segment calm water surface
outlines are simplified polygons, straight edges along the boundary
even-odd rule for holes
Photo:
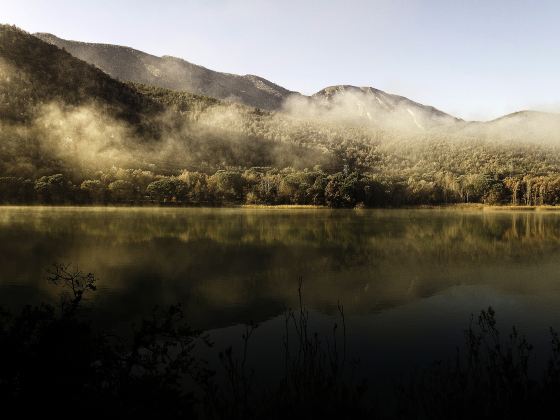
[[[97,275],[99,289],[91,301],[101,309],[99,322],[117,328],[129,325],[148,314],[154,305],[183,303],[191,324],[210,333],[218,348],[238,342],[244,323],[251,321],[259,323],[249,350],[267,368],[280,361],[285,309],[297,306],[298,278],[304,279],[304,299],[314,316],[314,329],[329,332],[336,318],[338,301],[345,306],[349,351],[359,358],[364,368],[395,372],[452,355],[472,314],[491,305],[497,310],[499,324],[505,328],[516,324],[540,350],[548,345],[547,327],[560,328],[560,212],[425,210],[339,210],[90,208],[1,207],[0,212],[0,304],[16,309],[24,304],[57,299],[58,290],[46,284],[46,271],[53,262],[70,263]]]

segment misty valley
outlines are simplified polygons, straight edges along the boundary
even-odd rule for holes
[[[560,160],[558,152],[559,115],[539,112],[519,112],[488,122],[464,121],[428,106],[372,88],[345,86],[328,87],[310,97],[272,86],[257,78],[213,72],[178,59],[158,58],[123,47],[80,43],[41,34],[35,36],[5,24],[0,27],[0,202],[11,204],[141,204],[226,205],[249,204],[268,205],[289,204],[340,207],[393,207],[463,203],[526,205],[556,205],[560,199]],[[194,85],[178,84],[178,80],[190,80]],[[156,65],[160,76],[151,76]]]
[[[488,121],[467,121],[427,105],[371,87],[332,85],[309,95],[289,90],[258,76],[220,73],[175,57],[159,57],[124,46],[70,41],[48,33],[29,33],[12,25],[0,25],[0,401],[6,409],[34,415],[38,407],[53,407],[95,418],[102,416],[223,419],[302,418],[490,419],[541,418],[556,407],[560,388],[560,206],[560,114],[524,110]]]

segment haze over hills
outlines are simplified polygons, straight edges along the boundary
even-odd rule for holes
[[[71,196],[86,200],[134,200],[148,196],[148,186],[155,182],[160,189],[153,197],[171,199],[182,197],[175,188],[190,191],[189,200],[217,203],[225,201],[284,204],[325,204],[334,206],[423,204],[472,201],[489,202],[560,203],[560,127],[558,115],[524,111],[487,123],[461,121],[434,108],[372,88],[360,88],[346,85],[329,87],[312,96],[289,95],[278,110],[271,111],[193,93],[115,79],[102,70],[49,43],[12,26],[0,25],[0,194],[21,201],[20,191],[36,181],[38,192],[44,187],[44,177],[62,173],[75,189],[57,186]],[[124,47],[106,47],[117,53]]]
[[[38,38],[64,49],[74,56],[95,66],[117,79],[188,92],[241,103],[268,110],[282,110],[286,105],[290,108],[299,101],[303,100],[296,112],[311,116],[330,111],[328,119],[348,120],[379,125],[400,126],[423,129],[454,123],[459,120],[433,107],[420,104],[401,96],[393,95],[371,87],[359,87],[344,85],[328,87],[309,97],[289,90],[260,77],[252,75],[241,76],[213,71],[178,58],[168,56],[158,57],[127,47],[65,40],[48,33],[36,33]]]
[[[372,87],[359,87],[348,85],[339,85],[325,88],[311,96],[311,100],[323,107],[334,108],[340,113],[346,110],[346,118],[358,117],[379,125],[385,125],[394,123],[393,129],[404,124],[422,130],[438,126],[443,126],[459,122],[460,120],[433,107],[421,104],[404,97],[387,93]]]
[[[373,87],[360,87],[349,85],[339,85],[327,87],[310,96],[302,95],[255,75],[238,75],[214,71],[179,58],[168,56],[158,57],[127,47],[109,44],[89,43],[62,39],[50,33],[38,33],[34,35],[44,41],[64,49],[74,56],[97,67],[112,77],[125,82],[133,82],[206,96],[272,111],[283,111],[307,118],[319,118],[348,123],[368,125],[383,129],[426,130],[449,128],[453,131],[464,130],[466,135],[471,135],[474,129],[480,131],[476,135],[489,136],[501,135],[504,130],[513,135],[531,136],[535,134],[539,137],[554,138],[560,125],[560,117],[556,114],[543,113],[534,111],[514,113],[491,121],[469,124],[432,106],[422,104],[401,96],[388,93]]]
[[[75,174],[79,177],[101,168],[121,166],[156,170],[161,173],[187,168],[203,168],[210,173],[221,167],[236,165],[247,167],[263,165],[276,167],[325,165],[329,168],[332,154],[324,149],[297,144],[287,136],[281,141],[274,135],[250,127],[264,118],[270,120],[271,114],[246,106],[222,102],[213,98],[144,85],[127,84],[114,79],[94,66],[74,57],[70,53],[12,26],[0,24],[0,174],[34,177],[58,171]]]

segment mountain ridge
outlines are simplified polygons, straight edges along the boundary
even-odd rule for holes
[[[334,85],[326,87],[308,96],[290,90],[254,74],[240,75],[232,73],[214,71],[203,66],[191,63],[181,58],[168,55],[164,55],[160,57],[129,47],[106,43],[97,43],[67,40],[50,33],[40,32],[32,35],[46,42],[64,49],[77,58],[94,65],[112,77],[122,81],[151,85],[173,90],[186,91],[194,94],[213,97],[217,99],[232,101],[267,110],[277,111],[282,110],[286,100],[294,97],[299,98],[320,98],[328,91],[342,91],[349,88],[376,95],[384,95],[402,101],[406,101],[409,105],[414,106],[431,115],[427,122],[431,123],[432,117],[436,117],[436,121],[443,120],[445,124],[452,122],[490,126],[498,122],[512,118],[519,118],[522,114],[536,116],[547,116],[551,118],[560,118],[560,114],[530,110],[521,110],[489,120],[464,120],[447,113],[433,106],[420,103],[403,96],[386,92],[371,86],[364,86],[360,87],[349,84]],[[141,60],[142,57],[149,57],[156,61],[160,60],[180,63],[211,75],[218,75],[243,80],[242,84],[250,86],[252,91],[248,94],[241,89],[231,91],[222,85],[217,91],[199,86],[178,86],[174,83],[162,81],[157,69],[148,65],[145,69],[151,73],[152,79],[148,80],[125,74],[120,70],[112,68],[110,61],[106,58],[100,62],[90,52],[78,51],[84,45],[91,49],[98,48],[120,52],[124,52]],[[216,84],[211,79],[210,84]],[[440,125],[441,121],[435,124]]]
[[[182,58],[169,55],[157,56],[131,47],[105,43],[86,42],[63,39],[53,34],[44,32],[32,34],[45,42],[64,49],[72,55],[95,66],[117,80],[144,84],[179,91],[186,91],[191,93],[244,104],[253,107],[274,111],[282,110],[287,100],[294,99],[318,100],[324,106],[336,96],[343,96],[349,92],[361,92],[364,96],[356,107],[360,109],[367,105],[372,108],[363,113],[381,112],[379,119],[387,119],[386,111],[398,104],[404,105],[412,110],[415,115],[409,115],[412,124],[422,128],[455,123],[474,123],[491,125],[510,116],[518,117],[522,114],[560,116],[556,114],[530,110],[521,110],[486,121],[472,121],[459,118],[430,105],[423,104],[401,95],[390,93],[371,86],[356,86],[349,84],[343,84],[328,86],[310,95],[305,95],[281,86],[260,76],[252,74],[241,75],[213,70],[201,65],[192,63]]]
[[[74,56],[99,68],[111,76],[120,80],[156,86],[174,90],[187,91],[192,93],[240,103],[259,108],[276,111],[282,110],[287,100],[294,99],[304,99],[322,102],[332,100],[334,96],[326,93],[337,92],[339,96],[343,96],[349,91],[360,91],[364,96],[361,106],[371,107],[366,113],[381,113],[380,118],[387,118],[386,111],[394,111],[398,104],[404,104],[415,111],[418,116],[412,116],[411,123],[422,126],[415,118],[421,118],[423,124],[432,126],[461,120],[432,106],[421,104],[403,96],[388,93],[373,87],[358,87],[350,85],[329,86],[309,96],[285,88],[257,75],[250,74],[244,75],[215,71],[180,58],[169,55],[157,56],[129,47],[110,44],[66,40],[49,33],[35,33],[39,39],[65,49]],[[375,103],[368,101],[368,94],[387,103],[389,107],[377,107]],[[126,65],[118,65],[121,60],[127,61]]]
[[[300,95],[263,78],[253,75],[239,75],[214,71],[203,66],[191,63],[181,58],[168,55],[159,57],[133,48],[111,44],[103,44],[66,40],[49,33],[35,33],[35,37],[64,49],[74,56],[82,60],[95,65],[112,77],[119,80],[139,83],[213,97],[218,99],[238,101],[250,106],[271,110],[279,109],[285,98],[291,95]]]

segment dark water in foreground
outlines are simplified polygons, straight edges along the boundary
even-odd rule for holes
[[[505,329],[515,323],[536,346],[537,352],[548,348],[548,327],[560,328],[560,212],[425,210],[345,210],[78,208],[4,207],[0,209],[0,304],[15,309],[26,303],[55,300],[59,291],[46,283],[46,271],[53,262],[71,263],[96,274],[99,289],[91,299],[99,309],[100,323],[122,329],[148,314],[154,305],[182,302],[193,327],[208,330],[218,350],[230,344],[239,345],[243,322],[253,321],[261,324],[251,339],[249,354],[265,372],[282,362],[283,311],[297,306],[298,277],[304,278],[304,302],[314,315],[313,328],[328,335],[337,316],[337,302],[345,305],[349,353],[359,358],[363,369],[393,374],[453,355],[472,314],[491,305],[496,309],[499,325]]]

